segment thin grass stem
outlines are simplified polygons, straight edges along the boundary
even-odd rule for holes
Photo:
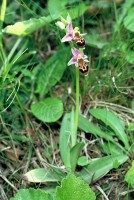
[[[2,30],[3,24],[5,17],[6,8],[7,0],[3,0],[2,3],[0,17],[0,47],[2,47]]]

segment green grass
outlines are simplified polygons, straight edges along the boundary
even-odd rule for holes
[[[35,118],[31,112],[31,104],[40,100],[40,95],[37,91],[37,86],[39,83],[39,75],[49,58],[55,54],[60,49],[69,45],[60,43],[60,39],[65,34],[57,29],[54,21],[50,23],[25,37],[18,37],[13,35],[2,33],[2,28],[14,23],[32,18],[37,18],[48,15],[50,11],[44,1],[28,1],[15,0],[12,2],[8,2],[6,7],[3,2],[2,14],[0,18],[0,134],[0,182],[2,190],[1,199],[9,199],[16,192],[16,188],[28,188],[29,184],[21,180],[22,175],[31,169],[41,167],[52,165],[62,168],[63,164],[60,157],[59,148],[59,132],[61,119],[54,123],[50,124],[44,124]],[[131,105],[134,97],[134,88],[133,84],[134,70],[134,63],[130,54],[133,50],[134,45],[133,34],[123,26],[123,17],[125,17],[130,6],[130,2],[128,2],[128,7],[124,7],[124,3],[117,4],[115,0],[110,4],[108,0],[103,4],[98,4],[98,1],[92,1],[90,4],[88,0],[84,3],[90,6],[87,12],[81,17],[74,19],[74,24],[81,27],[79,28],[87,33],[87,42],[86,53],[90,59],[90,71],[88,77],[80,76],[80,100],[82,113],[87,113],[89,107],[104,107],[116,112],[125,123],[127,129],[127,125],[134,122],[133,116],[134,112]],[[42,98],[53,97],[60,97],[64,103],[64,112],[71,111],[72,106],[75,106],[75,68],[72,66],[66,68],[62,77],[54,86],[49,89],[48,93],[42,96]],[[112,187],[113,182],[108,177],[114,177],[114,173],[121,176],[120,181],[116,180],[118,192],[127,191],[127,186],[124,181],[124,175],[131,163],[128,163],[119,170],[109,173],[107,177],[98,181],[104,192],[111,191],[109,198],[117,198]],[[94,158],[100,154],[103,154],[100,149],[98,143],[93,136],[89,136],[93,144],[83,151],[84,156],[88,151],[89,157]],[[67,8],[74,8],[79,3],[70,0]],[[38,184],[31,184],[30,186],[35,188],[45,186]],[[97,194],[103,196],[100,189],[95,189]],[[89,138],[85,138],[86,144],[90,143]],[[79,132],[79,140],[82,136],[80,130]],[[68,88],[71,88],[71,94],[68,93]],[[107,180],[109,185],[104,184]],[[91,116],[87,114],[91,121]],[[77,171],[81,170],[77,167]],[[121,199],[125,198],[121,195]],[[133,141],[132,131],[131,136]]]

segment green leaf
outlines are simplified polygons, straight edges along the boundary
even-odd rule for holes
[[[60,16],[64,16],[62,17],[66,18],[68,14],[72,17],[70,18],[73,19],[80,17],[88,8],[88,6],[83,3],[79,3],[76,7],[76,5],[70,9],[66,9],[65,6],[68,2],[68,0],[61,0],[63,1],[58,0],[52,1],[54,0],[49,0],[48,5],[48,9],[53,20],[54,20],[60,17]]]
[[[87,133],[90,133],[97,137],[100,136],[98,137],[103,138],[108,141],[114,142],[114,141],[112,137],[113,136],[108,135],[102,131],[101,131],[99,127],[96,126],[92,123],[87,120],[84,116],[80,115],[79,118],[79,123],[78,125],[80,129]]]
[[[87,10],[88,6],[87,6],[83,3],[80,4],[74,8],[68,9],[64,9],[64,6],[65,0],[62,4],[62,0],[58,5],[55,6],[59,8],[58,9],[57,12],[55,8],[55,10],[54,9],[54,5],[52,8],[52,3],[55,5],[56,2],[60,2],[57,0],[55,1],[51,0],[49,3],[49,9],[52,15],[47,16],[45,17],[41,17],[37,19],[36,18],[32,18],[29,20],[15,23],[14,25],[9,25],[3,29],[4,34],[5,33],[12,34],[19,36],[25,36],[30,34],[33,32],[34,32],[55,20],[59,17],[62,16],[66,18],[68,14],[69,13],[72,19],[79,17]],[[50,3],[51,1],[51,5],[50,7]]]
[[[125,28],[132,32],[134,32],[134,7],[130,9],[127,16],[124,18],[124,24]]]
[[[34,104],[31,106],[31,110],[34,116],[38,118],[40,120],[44,122],[54,122],[56,121],[62,116],[63,112],[63,104],[60,99],[54,98],[46,98],[46,99]]]
[[[128,131],[134,131],[134,123],[130,123],[128,127]]]
[[[120,49],[125,60],[129,63],[134,64],[134,51],[132,50],[133,48],[133,43],[121,42],[120,43]]]
[[[75,170],[77,163],[79,155],[81,151],[84,146],[84,142],[79,142],[81,143],[78,143],[71,149],[70,154],[71,170],[74,171],[75,171]]]
[[[125,176],[125,181],[132,187],[130,188],[134,188],[134,161],[132,161],[132,166],[128,171]]]
[[[71,113],[69,113],[65,114],[65,115],[62,122],[60,132],[60,144],[59,142],[60,148],[60,153],[63,161],[66,168],[66,169],[70,169],[74,171],[76,166],[78,157],[80,152],[83,147],[84,144],[80,142],[80,143],[76,144],[76,137],[76,132],[74,124],[74,110],[73,108]],[[77,145],[73,146],[73,145],[75,144]],[[74,147],[71,149],[72,146]]]
[[[86,182],[89,183],[91,183],[91,181],[95,181],[99,179],[105,175],[112,169],[114,168],[116,163],[117,163],[117,160],[120,165],[125,162],[128,158],[128,156],[124,155],[114,155],[110,156],[107,156],[93,160],[91,160],[88,166],[80,172],[79,176]]]
[[[68,2],[68,0],[61,0],[63,1],[59,0],[49,0],[48,3],[48,9],[50,13],[50,15],[51,15],[53,19],[58,19],[56,18],[60,17],[60,13],[61,13],[65,10],[65,6]]]
[[[91,109],[90,112],[94,117],[101,120],[102,121],[113,130],[114,130],[114,131],[116,135],[124,144],[126,149],[128,150],[129,148],[128,138],[125,132],[124,131],[124,125],[115,114],[110,111],[109,111],[105,109],[101,109],[97,108],[95,109]]]
[[[60,131],[59,145],[61,157],[63,161],[66,168],[67,169],[71,169],[70,158],[70,147],[71,149],[70,144],[71,128],[71,113],[66,113],[64,117],[63,118]]]
[[[102,151],[108,155],[110,154],[113,155],[119,155],[123,154],[123,150],[119,145],[118,147],[118,143],[116,144],[109,142],[105,142],[103,141],[100,145],[102,149]]]
[[[30,182],[38,183],[42,182],[40,183],[49,182],[56,182],[61,181],[62,178],[65,177],[65,174],[60,170],[53,168],[46,168],[48,169],[42,168],[37,168],[39,169],[34,169],[30,171],[23,175],[22,179],[27,181]]]
[[[95,48],[101,49],[108,43],[106,42],[101,38],[96,35],[87,35],[86,34],[85,39],[87,45]]]
[[[14,140],[17,141],[24,142],[28,141],[28,137],[24,136],[26,135],[20,135],[19,133],[19,135],[12,133],[10,133],[10,137]]]
[[[124,3],[125,4],[122,4],[121,8],[122,10],[120,15],[119,13],[118,19],[118,23],[121,24],[128,11],[132,6],[133,8],[134,1],[132,0],[125,0]]]
[[[45,193],[43,190],[39,189],[20,189],[17,193],[15,197],[10,199],[11,200],[53,200],[53,197],[49,194]]]
[[[78,160],[78,165],[81,166],[85,166],[89,164],[89,162],[86,156],[81,156]]]
[[[70,49],[66,48],[63,48],[58,51],[51,57],[49,58],[44,66],[42,66],[42,69],[38,77],[37,78],[37,88],[36,92],[40,94],[41,98],[43,98],[43,97],[51,88],[53,86],[60,80],[67,66],[67,61],[68,63],[70,53]]]
[[[71,135],[71,146],[74,146],[76,144],[77,140],[77,133],[75,125],[75,120],[74,122],[75,118],[74,108],[72,108],[71,115],[71,133],[70,131]]]
[[[4,33],[13,34],[19,36],[25,36],[32,33],[33,32],[34,32],[51,22],[52,20],[51,16],[46,16],[48,17],[40,17],[39,19],[33,18],[30,19],[30,20],[19,22],[17,22],[13,25],[9,25],[5,28],[3,30]]]
[[[55,200],[95,200],[96,198],[94,193],[89,187],[86,183],[85,185],[84,183],[80,178],[76,177],[72,174],[70,174],[64,179],[63,179],[61,187],[57,187],[56,193],[56,197]]]
[[[76,5],[70,9],[68,9],[61,13],[62,16],[66,18],[66,17],[68,14],[72,17],[70,18],[73,19],[80,17],[82,14],[83,16],[83,13],[87,10],[89,6],[87,5],[84,4],[86,3],[79,3],[77,7]]]

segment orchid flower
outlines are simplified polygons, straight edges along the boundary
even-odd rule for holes
[[[74,48],[71,49],[73,56],[69,62],[68,61],[68,66],[71,65],[75,64],[76,66],[77,67],[78,67],[78,63],[79,59],[81,59],[85,61],[86,62],[90,62],[86,59],[89,58],[85,55],[84,54],[84,53],[79,51],[78,49]]]
[[[70,24],[68,24],[67,28],[67,32],[65,36],[62,38],[61,42],[69,42],[70,41],[78,43],[77,44],[80,48],[84,48],[85,46],[85,41],[82,36],[86,34],[81,34],[78,27],[73,28],[73,26],[71,22]]]
[[[67,28],[67,32],[65,36],[62,38],[61,42],[65,42],[74,41],[76,40],[76,36],[79,40],[81,37],[81,33],[80,35],[79,28],[77,27],[73,28],[73,26],[71,22],[70,24],[68,24]]]

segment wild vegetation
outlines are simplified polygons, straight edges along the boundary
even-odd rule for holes
[[[134,194],[134,90],[134,0],[128,0],[50,0],[40,0],[36,1],[30,0],[2,0],[0,7],[0,200],[29,200],[33,199],[38,200],[105,200],[134,200]]]

